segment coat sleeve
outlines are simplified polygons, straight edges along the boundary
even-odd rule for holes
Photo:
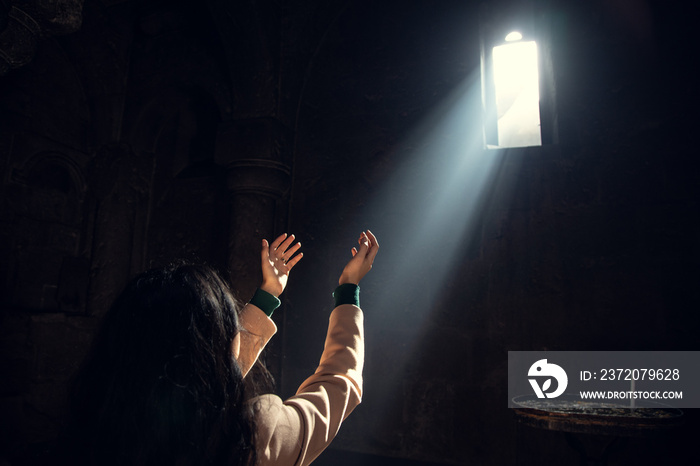
[[[254,399],[256,413],[258,465],[308,465],[328,446],[337,433],[342,422],[361,401],[362,391],[362,373],[364,356],[363,313],[357,306],[346,304],[337,307],[331,314],[324,348],[319,365],[314,374],[303,382],[295,395],[284,401],[274,395],[266,395]]]
[[[275,324],[263,311],[253,304],[247,304],[240,312],[238,317],[241,330],[235,338],[232,345],[232,349],[234,356],[238,363],[244,378],[249,371],[272,336],[276,333],[277,329]]]

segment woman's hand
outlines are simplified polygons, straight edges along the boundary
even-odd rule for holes
[[[261,289],[277,297],[284,291],[288,280],[289,273],[294,266],[302,259],[304,253],[294,254],[301,248],[301,243],[297,243],[291,246],[294,241],[294,235],[288,236],[285,234],[280,235],[270,246],[265,238],[262,241],[262,249],[261,254],[263,279]]]
[[[371,231],[367,230],[367,232],[362,232],[358,240],[359,246],[359,251],[354,246],[351,251],[353,258],[348,262],[340,276],[339,283],[341,285],[346,283],[359,284],[360,280],[367,274],[372,267],[373,261],[377,254],[379,247],[377,240]]]

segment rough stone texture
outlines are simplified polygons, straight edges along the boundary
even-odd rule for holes
[[[23,66],[30,62],[34,56],[37,46],[41,38],[74,32],[79,29],[82,21],[82,14],[83,0],[46,0],[38,1],[8,0],[1,3],[0,15],[0,76],[4,75],[11,69]]]
[[[550,35],[543,44],[549,52],[557,145],[497,152],[481,150],[479,62],[479,2],[378,1],[195,2],[115,1],[70,3],[82,18],[51,10],[74,26],[54,30],[31,46],[10,29],[9,6],[26,2],[0,1],[0,50],[26,53],[0,80],[0,461],[21,464],[50,449],[58,436],[67,386],[107,306],[132,273],[179,258],[205,261],[228,273],[241,299],[246,300],[257,282],[259,238],[289,231],[302,241],[305,258],[294,271],[281,309],[273,317],[281,330],[265,357],[281,395],[290,395],[318,362],[336,280],[361,229],[371,228],[383,244],[377,265],[361,286],[367,326],[366,394],[319,464],[570,464],[579,460],[560,434],[517,425],[506,405],[507,350],[698,350],[698,166],[693,137],[697,124],[698,93],[693,67],[687,58],[693,26],[683,12],[658,2],[534,0],[535,23]],[[700,419],[691,409],[685,426],[673,435],[628,440],[610,459],[609,464],[689,464]],[[489,2],[495,16],[511,11],[507,2]],[[609,439],[583,438],[595,451]],[[32,2],[49,11],[62,2]]]

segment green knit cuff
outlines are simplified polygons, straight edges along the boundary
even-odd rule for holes
[[[333,293],[333,296],[335,300],[335,305],[336,307],[342,304],[351,304],[360,307],[360,303],[359,298],[360,289],[359,285],[348,283],[338,286]]]
[[[259,288],[258,288],[249,303],[256,306],[262,310],[270,318],[276,308],[277,309],[280,306],[281,302],[278,298],[271,294]]]

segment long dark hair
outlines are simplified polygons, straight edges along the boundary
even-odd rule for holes
[[[178,264],[146,272],[133,279],[108,311],[88,357],[75,380],[70,402],[71,413],[69,431],[79,463],[106,464],[246,465],[255,463],[254,421],[252,408],[247,402],[241,371],[232,354],[232,341],[240,330],[237,317],[238,306],[227,285],[213,269],[205,266]]]

